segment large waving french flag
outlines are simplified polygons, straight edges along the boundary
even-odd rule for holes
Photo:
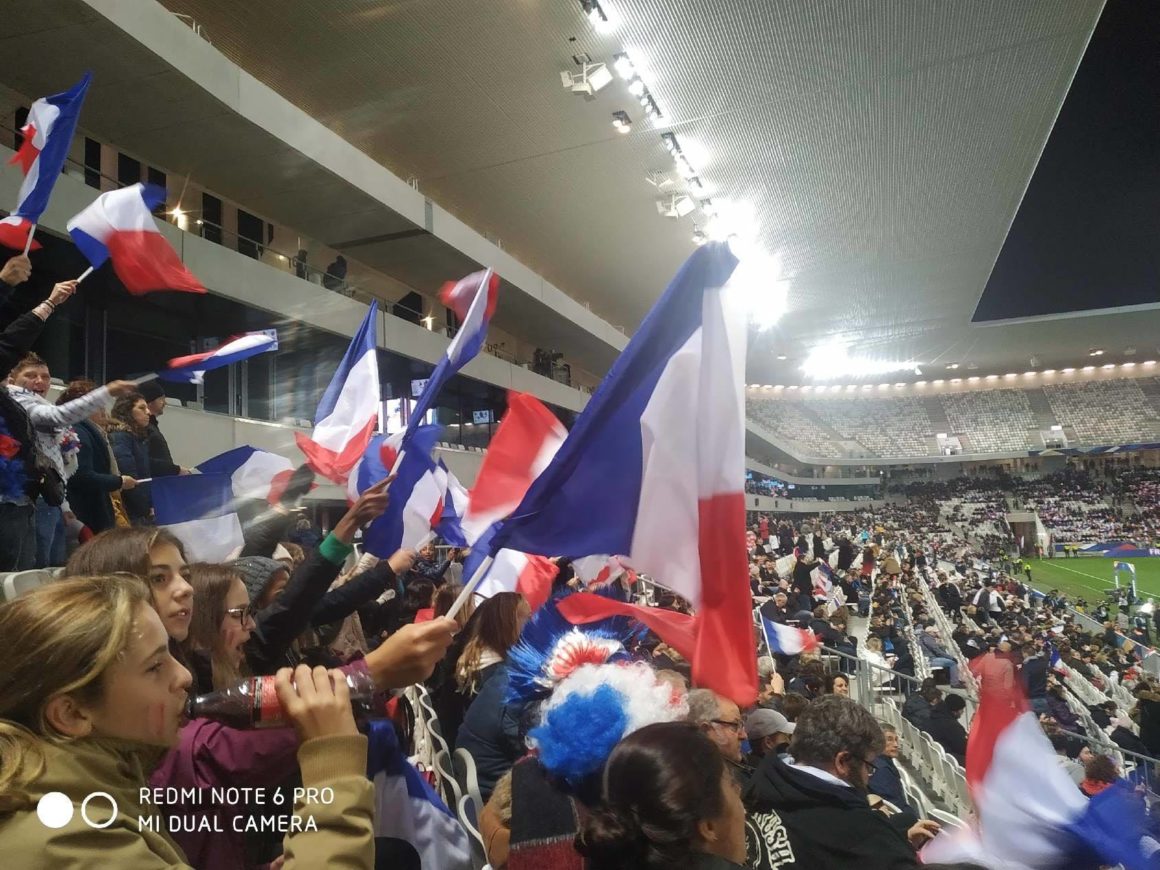
[[[710,243],[698,249],[681,269],[595,393],[551,464],[537,479],[492,543],[493,552],[505,547],[524,552],[575,557],[601,553],[625,553],[631,566],[690,600],[698,611],[696,655],[692,658],[693,680],[747,706],[756,696],[756,674],[745,541],[744,466],[744,372],[747,324],[739,289],[728,285],[738,261],[725,243]]]
[[[413,433],[420,425],[447,381],[477,355],[483,347],[491,317],[498,300],[499,278],[489,269],[483,272],[473,273],[457,282],[446,284],[439,293],[444,304],[454,310],[462,321],[459,330],[453,338],[444,356],[438,363],[411,412],[403,441],[408,448]]]
[[[1155,866],[1157,843],[1144,837],[1143,799],[1135,796],[1125,784],[1117,784],[1088,800],[1059,765],[1052,747],[1022,693],[1022,684],[1011,661],[991,653],[971,667],[980,679],[980,704],[971,725],[966,758],[966,776],[978,819],[977,829],[939,835],[922,852],[923,863],[973,862],[987,867],[1028,868],[1035,870],[1121,864],[1129,870]]]
[[[566,439],[568,432],[551,411],[533,395],[511,392],[508,397],[508,408],[490,442],[462,518],[462,526],[468,542],[472,544],[492,525],[508,516],[520,503],[534,481],[548,466]]]
[[[202,284],[183,264],[177,254],[157,228],[152,211],[165,202],[165,189],[156,185],[139,183],[128,187],[102,194],[91,204],[67,222],[67,229],[75,244],[95,270],[108,260],[127,291],[134,295],[166,290],[199,293],[207,292]]]
[[[21,129],[22,143],[9,162],[19,165],[24,175],[16,207],[9,217],[0,221],[0,246],[24,250],[29,234],[47,206],[54,186],[64,167],[84,99],[91,81],[91,74],[87,73],[80,81],[67,91],[38,99],[30,107],[26,123]],[[40,248],[39,244],[34,242],[32,248]]]
[[[160,527],[164,527],[183,542],[189,562],[223,562],[244,545],[241,523],[234,507],[231,476],[224,474],[216,474],[176,475],[155,478],[151,486],[155,522]]]
[[[313,471],[336,483],[345,484],[351,471],[363,456],[376,430],[381,406],[381,393],[375,336],[375,329],[378,311],[377,302],[372,302],[324,394],[316,411],[311,434],[295,433],[296,441]]]
[[[229,474],[234,497],[241,499],[261,499],[272,505],[279,502],[293,473],[294,467],[290,460],[277,454],[246,445],[226,452],[201,463],[195,467],[203,474]]]
[[[386,511],[364,530],[364,544],[366,551],[381,558],[387,558],[401,548],[414,549],[442,519],[446,486],[446,475],[430,457],[442,430],[440,426],[424,426],[417,430],[400,463],[395,464],[401,449],[402,433],[386,436],[374,436],[348,482],[348,495],[355,497],[390,474],[393,466],[396,477],[388,489],[389,502]]]
[[[159,378],[166,381],[197,384],[203,382],[205,372],[223,367],[249,358],[262,353],[278,350],[277,335],[264,331],[247,333],[227,341],[214,350],[176,358],[169,360],[166,369],[157,373]]]

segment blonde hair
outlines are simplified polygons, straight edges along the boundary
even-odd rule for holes
[[[67,738],[56,731],[44,715],[48,700],[67,693],[84,703],[99,702],[104,690],[103,675],[128,646],[139,606],[152,604],[147,586],[138,579],[127,576],[93,576],[68,579],[44,585],[0,608],[0,636],[6,640],[5,664],[0,676],[0,815],[30,805],[26,788],[42,774],[45,764],[44,743],[64,742]]]

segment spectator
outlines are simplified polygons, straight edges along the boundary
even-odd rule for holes
[[[1134,687],[1133,692],[1137,702],[1131,713],[1131,717],[1139,726],[1139,739],[1146,746],[1151,757],[1160,757],[1160,691],[1150,682],[1142,681]]]
[[[305,248],[300,248],[293,259],[292,264],[297,277],[304,280],[309,280],[308,254]]]
[[[150,417],[145,399],[139,392],[135,391],[119,397],[113,407],[110,424],[109,440],[120,471],[138,481],[147,481],[151,476],[148,442]],[[152,522],[151,489],[149,483],[140,483],[132,489],[124,492],[122,497],[130,522],[134,525],[145,525]]]
[[[934,668],[947,668],[949,681],[953,687],[962,687],[958,671],[958,663],[951,653],[941,644],[937,627],[931,624],[919,635],[919,645],[930,666]]]
[[[845,674],[831,674],[826,676],[824,684],[824,693],[827,695],[837,695],[845,697],[849,697],[850,692],[849,679]]]
[[[686,723],[660,723],[647,726],[625,737],[612,751],[605,768],[600,805],[584,821],[574,845],[591,870],[700,870],[740,868],[747,864],[745,809],[729,770],[710,740]]]
[[[1078,787],[1089,799],[1102,792],[1118,781],[1119,773],[1113,760],[1107,755],[1097,754],[1090,758],[1084,766],[1084,778]]]
[[[136,479],[121,474],[105,434],[109,419],[107,411],[102,408],[93,412],[88,419],[79,421],[73,426],[78,438],[77,469],[68,480],[67,493],[70,508],[79,521],[95,535],[116,525],[115,497],[119,502],[121,492],[131,490],[136,484]],[[94,382],[82,379],[71,382],[58,399],[57,405],[64,404],[98,389]]]
[[[475,627],[456,666],[456,686],[467,703],[462,723],[455,736],[455,748],[465,750],[474,758],[482,797],[486,801],[497,781],[525,753],[520,724],[521,708],[507,703],[508,669],[504,661],[506,654],[519,638],[520,632],[530,613],[526,601],[517,593],[499,593],[480,604],[470,621]]]
[[[748,763],[755,768],[766,754],[781,754],[786,751],[795,727],[782,713],[767,709],[757,709],[745,719],[745,732],[751,748]]]
[[[874,761],[874,770],[869,779],[868,789],[871,794],[875,794],[895,805],[899,809],[914,812],[905,795],[900,774],[896,764],[899,751],[900,740],[897,731],[891,725],[881,725],[885,741],[883,750]]]
[[[62,566],[67,557],[65,542],[66,482],[77,466],[76,451],[80,444],[70,426],[88,417],[95,411],[105,409],[113,397],[123,395],[133,388],[126,382],[114,382],[61,406],[54,405],[46,398],[52,380],[47,365],[37,354],[28,353],[12,369],[8,390],[24,410],[35,434],[34,451],[41,466],[41,492],[36,504],[36,567]]]
[[[961,765],[965,763],[967,732],[959,720],[966,705],[962,696],[955,694],[948,694],[942,702],[933,706],[929,725],[926,730],[933,740],[941,745],[947,753],[956,759]]]
[[[334,291],[340,290],[344,288],[347,271],[347,262],[343,256],[339,254],[332,263],[328,265],[322,280],[323,285],[326,289]]]
[[[1041,647],[1037,647],[1033,655],[1023,660],[1021,668],[1021,674],[1024,686],[1033,711],[1038,715],[1046,714],[1048,707],[1046,696],[1049,665],[1048,659]]]
[[[193,612],[188,641],[191,668],[197,672],[196,684],[200,694],[235,685],[250,673],[245,661],[245,647],[255,626],[254,613],[247,588],[238,572],[225,565],[195,563],[187,567],[189,581],[193,589]]]
[[[189,469],[183,468],[174,462],[166,439],[159,427],[158,418],[165,413],[167,402],[166,396],[159,381],[151,380],[140,385],[137,390],[145,400],[149,418],[148,429],[146,437],[149,462],[149,477],[159,477],[190,473]]]
[[[909,831],[909,839],[870,807],[864,795],[878,754],[885,748],[884,734],[872,714],[849,699],[830,694],[809,705],[799,718],[788,754],[794,759],[790,764],[775,756],[763,760],[743,796],[750,811],[776,813],[786,828],[794,859],[800,867],[856,867],[866,870],[919,867],[914,850],[938,830],[931,822],[919,822]]]
[[[688,693],[689,721],[698,726],[718,748],[722,756],[728,760],[736,763],[742,760],[742,741],[746,739],[745,725],[737,704],[707,689],[696,689]]]

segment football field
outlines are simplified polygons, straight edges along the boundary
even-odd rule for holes
[[[1098,557],[1082,558],[1028,560],[1031,565],[1033,586],[1044,593],[1056,587],[1073,600],[1082,597],[1091,604],[1100,599],[1103,590],[1114,586],[1112,567],[1115,559]],[[1136,568],[1137,591],[1141,597],[1160,596],[1160,557],[1127,558]],[[1128,583],[1128,575],[1121,572],[1121,583]]]

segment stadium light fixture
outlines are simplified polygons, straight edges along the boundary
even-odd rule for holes
[[[1017,373],[1008,373],[1004,375],[1005,380],[1006,379],[1013,379],[1017,377]]]
[[[599,0],[581,0],[581,6],[582,10],[595,30],[602,34],[608,33],[615,29],[615,24],[609,16]]]
[[[1121,368],[1126,369],[1131,369],[1135,368],[1136,364],[1135,362],[1126,362],[1121,364]]]
[[[1106,352],[1101,348],[1093,348],[1089,350],[1089,356],[1095,357],[1103,355]]]
[[[1070,374],[1075,372],[1075,367],[1065,367],[1060,371],[1065,374]]]
[[[639,78],[635,64],[627,50],[613,55],[613,66],[620,78],[629,82]]]
[[[924,387],[927,385],[927,381],[923,380],[920,380],[915,382],[915,386],[918,387]]]
[[[790,281],[783,271],[780,255],[770,255],[760,248],[739,237],[729,237],[730,249],[738,259],[738,263],[728,284],[732,292],[737,292],[740,303],[747,312],[749,321],[760,330],[768,329],[778,322],[786,310]]]
[[[1056,372],[1056,370],[1050,368],[1048,369],[1043,370],[1042,374],[1045,375],[1054,375]]]
[[[1083,366],[1082,371],[1086,373],[1089,373],[1095,370],[1096,367],[1093,365]]]
[[[574,73],[567,71],[560,71],[561,86],[566,89],[570,89],[573,94],[581,95],[587,99],[593,98],[595,94],[612,82],[613,76],[606,64],[581,62],[581,73]]]
[[[962,380],[961,378],[952,378],[950,381],[951,384],[959,384],[963,381]]]
[[[1038,372],[1032,371],[1027,371],[1023,373],[1024,377],[1034,377],[1037,373]]]
[[[784,361],[788,358],[786,354],[777,354],[776,359],[780,361]]]
[[[945,381],[942,379],[936,379],[932,381],[932,385],[938,386],[943,385]]]
[[[1116,368],[1116,365],[1113,363],[1103,364],[1102,369],[1107,370],[1112,370]]]
[[[998,380],[999,375],[995,374],[990,374],[986,376],[986,380],[989,381],[993,381]]]
[[[1143,362],[1144,367],[1145,366],[1152,366],[1156,365],[1156,361],[1154,360],[1148,360]]]
[[[980,380],[979,376],[971,376],[967,379],[969,383],[976,383]]]
[[[947,370],[955,370],[959,368],[959,363],[955,362],[956,363],[950,363],[945,366]]]
[[[692,236],[692,240],[696,245],[700,246],[704,244],[708,241],[708,237],[704,231],[698,226],[694,225],[694,230]]]
[[[619,110],[612,113],[612,126],[619,134],[628,134],[632,128],[632,120],[624,110]]]
[[[814,347],[800,367],[807,376],[819,380],[832,380],[849,374],[873,376],[909,370],[915,367],[914,361],[894,361],[851,357],[849,346],[843,342],[839,341]]]

